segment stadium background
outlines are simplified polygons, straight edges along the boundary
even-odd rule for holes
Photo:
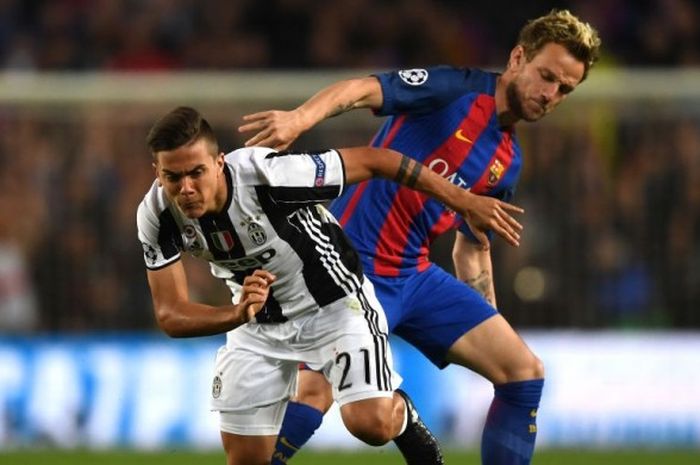
[[[524,243],[516,251],[497,240],[493,253],[499,307],[548,365],[548,380],[540,422],[540,448],[613,449],[617,448],[686,449],[691,464],[700,457],[700,249],[700,4],[691,0],[520,2],[491,1],[480,6],[454,1],[321,1],[66,0],[29,2],[0,0],[0,389],[0,453],[40,448],[218,449],[215,419],[206,410],[210,363],[219,338],[182,341],[162,338],[155,327],[134,224],[135,208],[153,178],[143,137],[155,118],[178,103],[198,106],[213,123],[225,148],[239,147],[244,139],[234,131],[244,113],[271,108],[292,108],[325,84],[377,70],[448,63],[501,69],[523,20],[566,6],[598,28],[604,41],[604,57],[587,82],[559,109],[540,123],[518,127],[527,160],[515,201],[526,208]],[[396,339],[397,358],[407,386],[443,441],[456,449],[474,449],[490,393],[488,384],[462,370],[437,371]],[[328,121],[299,140],[298,148],[366,144],[379,121],[368,112],[356,112]],[[226,288],[209,277],[205,266],[187,260],[193,296],[213,303],[226,299]],[[360,447],[331,416],[311,445],[327,449]],[[432,257],[449,269],[450,237],[438,242]]]

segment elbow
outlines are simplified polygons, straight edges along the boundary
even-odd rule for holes
[[[160,328],[168,337],[173,338],[182,338],[189,337],[189,335],[175,328],[167,326],[163,324],[159,323]]]
[[[188,336],[182,332],[174,317],[173,312],[166,308],[161,307],[155,309],[156,322],[161,331],[171,338],[180,338]]]

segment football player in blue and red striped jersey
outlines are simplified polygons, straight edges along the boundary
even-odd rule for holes
[[[454,362],[481,374],[494,384],[495,393],[482,435],[482,464],[530,464],[536,435],[536,416],[544,380],[544,366],[497,310],[488,240],[474,237],[462,219],[437,201],[386,180],[374,179],[355,185],[330,206],[360,254],[366,275],[371,279],[386,312],[390,330],[416,347],[439,368]],[[292,111],[267,111],[245,116],[239,132],[257,131],[245,144],[286,149],[299,135],[326,118],[357,108],[371,108],[378,116],[389,116],[372,141],[372,146],[392,148],[420,162],[466,190],[508,201],[512,196],[522,167],[522,156],[513,125],[521,120],[535,122],[554,109],[584,80],[599,55],[600,40],[595,30],[566,10],[555,10],[524,25],[503,73],[444,66],[391,72],[333,83]],[[287,437],[286,444],[279,444],[278,456],[287,458],[313,435],[331,401],[322,376],[306,370],[298,394],[298,402],[290,404],[280,438]],[[457,228],[453,252],[456,278],[429,261],[429,248],[436,236]],[[410,445],[398,444],[408,463],[412,463]]]

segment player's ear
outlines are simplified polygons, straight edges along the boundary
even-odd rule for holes
[[[219,174],[223,172],[223,168],[225,164],[224,157],[224,152],[220,152],[218,156],[216,161],[218,169]]]
[[[160,179],[158,168],[158,164],[155,162],[153,162],[152,165],[156,178],[157,184],[160,187],[162,187],[162,183]]]
[[[514,69],[518,68],[524,64],[526,60],[525,51],[522,45],[517,45],[511,50],[509,58],[508,68]]]

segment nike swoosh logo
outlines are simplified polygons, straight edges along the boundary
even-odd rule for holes
[[[283,436],[281,436],[280,438],[279,436],[279,441],[286,447],[295,451],[297,451],[300,449],[299,448],[293,445]]]
[[[468,143],[473,144],[473,141],[467,137],[462,133],[462,129],[458,129],[454,134],[454,135],[457,139]]]

